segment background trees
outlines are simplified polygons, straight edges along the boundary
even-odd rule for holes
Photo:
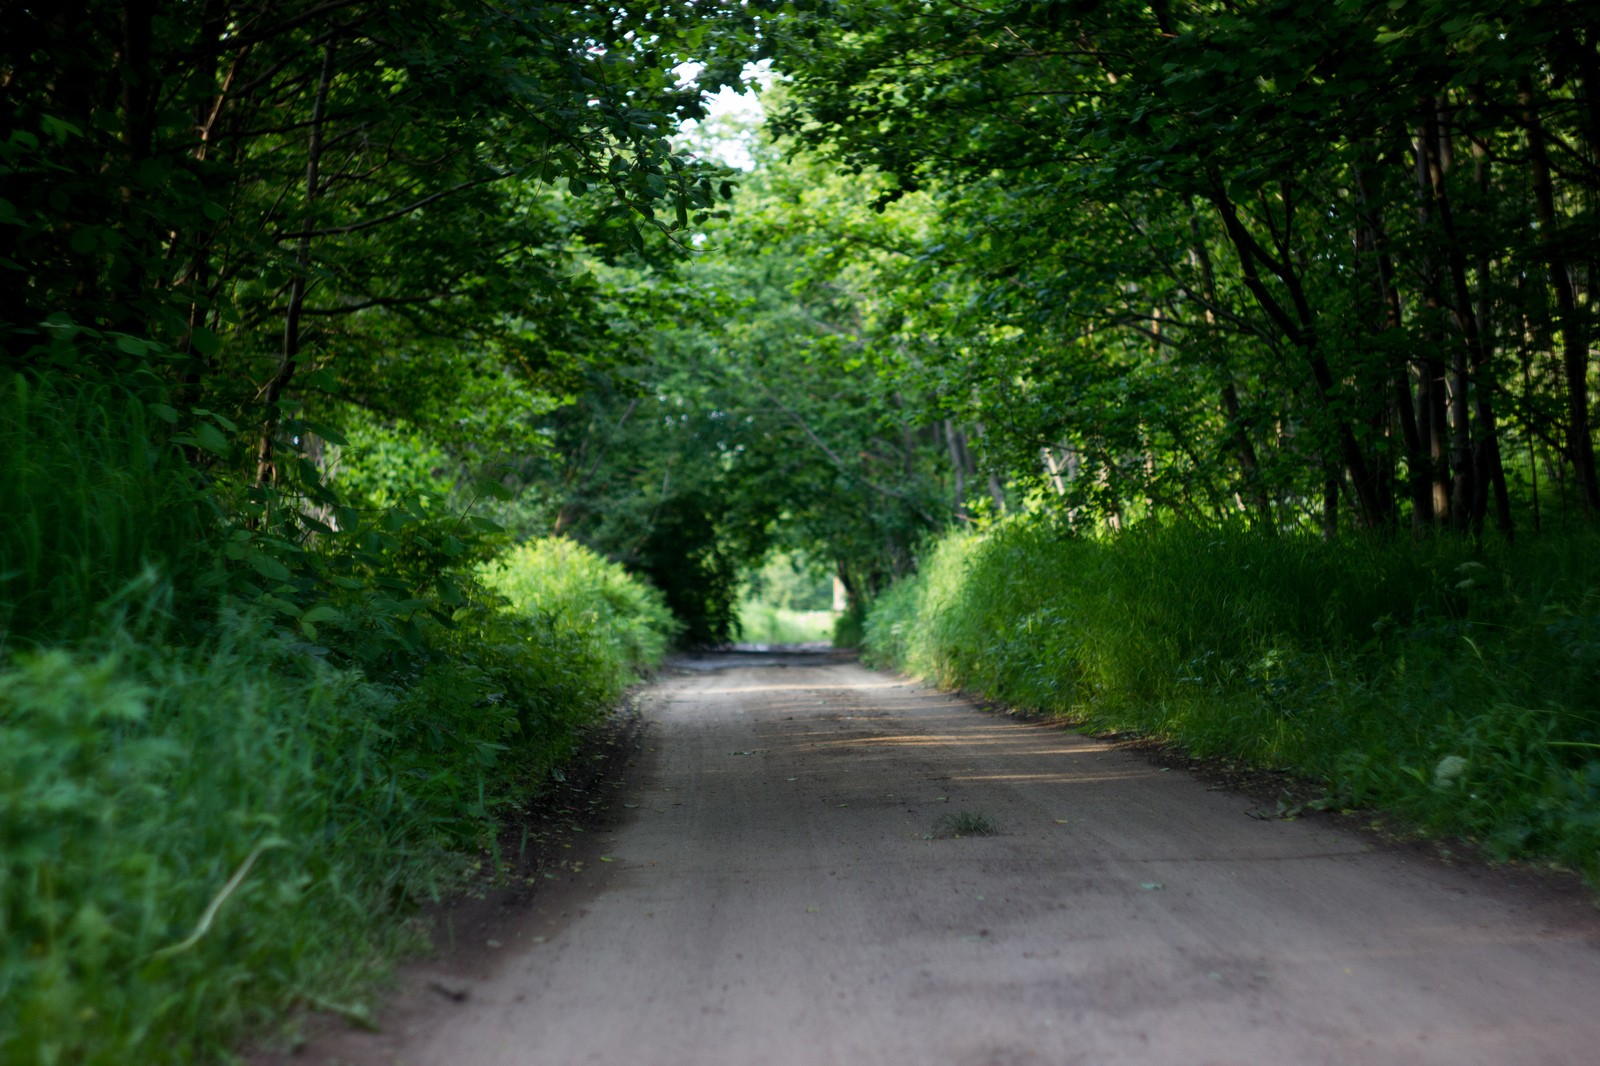
[[[0,246],[0,362],[27,375],[69,383],[101,382],[149,411],[157,445],[179,447],[236,535],[234,591],[261,598],[302,626],[311,612],[343,611],[335,569],[395,569],[399,527],[426,514],[426,501],[392,497],[376,511],[336,487],[344,425],[405,423],[468,464],[469,499],[508,491],[497,481],[472,481],[508,449],[528,444],[525,417],[626,353],[610,334],[610,294],[576,267],[577,256],[664,263],[685,254],[683,228],[731,194],[723,171],[673,152],[668,137],[682,118],[701,114],[701,92],[738,79],[760,12],[643,3],[636,6],[336,3],[82,3],[48,9],[7,4],[0,62]],[[416,646],[414,623],[452,611],[455,597],[424,574],[462,560],[458,539],[417,572],[385,576],[410,595],[384,596],[380,613]],[[691,54],[703,62],[700,80],[681,83],[675,68]]]
[[[568,532],[655,578],[704,640],[726,633],[733,574],[772,545],[808,546],[864,593],[907,571],[929,530],[1026,504],[1117,527],[1155,512],[1243,520],[1266,529],[1524,531],[1600,507],[1591,428],[1597,40],[1582,5],[1567,3],[1320,5],[844,2],[777,7],[411,5],[81,6],[53,15],[9,9],[0,254],[24,282],[4,291],[5,351],[10,364],[158,390],[156,413],[195,464],[253,508],[295,494],[312,520],[339,528],[334,495],[477,486],[483,472],[519,499],[494,509],[518,534]],[[752,174],[734,175],[674,131],[759,56],[772,60],[771,134]]]
[[[986,443],[1020,485],[1040,485],[1077,513],[1241,513],[1258,524],[1459,530],[1538,525],[1555,493],[1571,511],[1594,511],[1588,347],[1593,328],[1596,37],[1579,4],[1215,5],[1033,4],[827,4],[787,22],[777,64],[792,77],[776,129],[852,173],[868,168],[894,178],[878,207],[920,189],[936,203],[937,220],[905,269],[903,316],[886,316],[869,349],[883,368],[938,368],[940,398],[986,428]]]

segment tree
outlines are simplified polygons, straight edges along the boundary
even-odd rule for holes
[[[1145,509],[1205,509],[1228,497],[1259,522],[1314,520],[1331,533],[1342,509],[1366,529],[1395,529],[1408,498],[1416,528],[1481,529],[1492,497],[1500,531],[1512,530],[1501,412],[1511,413],[1526,457],[1552,447],[1582,488],[1593,470],[1588,416],[1589,277],[1570,264],[1594,258],[1595,229],[1580,207],[1593,192],[1595,36],[1577,4],[1322,6],[1270,2],[1246,5],[1012,4],[949,7],[888,3],[828,5],[785,22],[776,64],[793,79],[776,129],[852,174],[872,169],[893,179],[878,206],[917,190],[933,197],[942,214],[921,258],[927,283],[963,293],[958,303],[910,308],[915,329],[965,371],[958,387],[994,394],[974,412],[1008,440],[1015,474],[1048,483],[1063,454],[1077,462],[1106,440],[1090,480],[1114,486],[1116,469],[1143,471],[1115,496],[1143,495]],[[1069,410],[1053,380],[1078,389],[1130,365],[1148,371],[1165,389]],[[1542,144],[1563,144],[1563,184],[1539,180]],[[1534,352],[1561,333],[1560,375],[1546,375]],[[1108,407],[1137,422],[1134,435],[1105,436]],[[884,366],[898,365],[905,329],[875,347]],[[1160,489],[1160,476],[1181,469],[1187,493]]]

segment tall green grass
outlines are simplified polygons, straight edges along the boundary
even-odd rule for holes
[[[517,545],[478,569],[480,577],[490,587],[508,599],[513,610],[530,617],[545,617],[555,624],[590,633],[618,676],[628,680],[656,669],[682,625],[671,615],[661,591],[585,546],[563,537],[544,537]]]
[[[1321,778],[1336,804],[1376,803],[1402,811],[1429,830],[1475,837],[1500,856],[1544,855],[1600,876],[1600,538],[1588,532],[1480,548],[1447,537],[1425,545],[1350,537],[1337,541],[1149,524],[1104,541],[1072,537],[1038,521],[1004,523],[986,535],[952,534],[935,545],[917,576],[890,589],[872,605],[865,627],[868,656],[950,686],[1106,728],[1139,730],[1172,738],[1202,755],[1225,755]]]
[[[209,529],[208,514],[194,476],[175,447],[154,443],[148,405],[116,385],[58,385],[20,375],[0,376],[0,542],[0,649],[8,644],[57,641],[92,633],[104,608],[130,587],[149,586],[137,579],[149,569],[166,581],[190,577],[203,560],[193,554]]]

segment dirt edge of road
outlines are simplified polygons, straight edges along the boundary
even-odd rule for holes
[[[1519,860],[1496,862],[1479,843],[1464,838],[1427,836],[1414,823],[1393,811],[1368,807],[1346,810],[1320,809],[1306,804],[1324,794],[1321,782],[1281,769],[1252,767],[1224,757],[1198,757],[1170,740],[1127,732],[1085,730],[1083,721],[1014,707],[966,690],[951,693],[984,712],[1075,731],[1110,744],[1114,749],[1137,754],[1159,768],[1184,772],[1205,783],[1210,790],[1227,792],[1248,801],[1241,813],[1265,820],[1281,818],[1316,820],[1366,838],[1372,845],[1411,861],[1462,869],[1494,894],[1521,904],[1555,904],[1570,917],[1576,905],[1600,910],[1600,888],[1586,884],[1581,874],[1559,865]]]

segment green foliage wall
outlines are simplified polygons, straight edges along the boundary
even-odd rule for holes
[[[683,628],[660,591],[582,545],[565,538],[547,537],[517,545],[479,568],[484,582],[509,600],[513,611],[585,635],[603,656],[616,676],[628,679],[649,673],[659,666],[675,635]]]

